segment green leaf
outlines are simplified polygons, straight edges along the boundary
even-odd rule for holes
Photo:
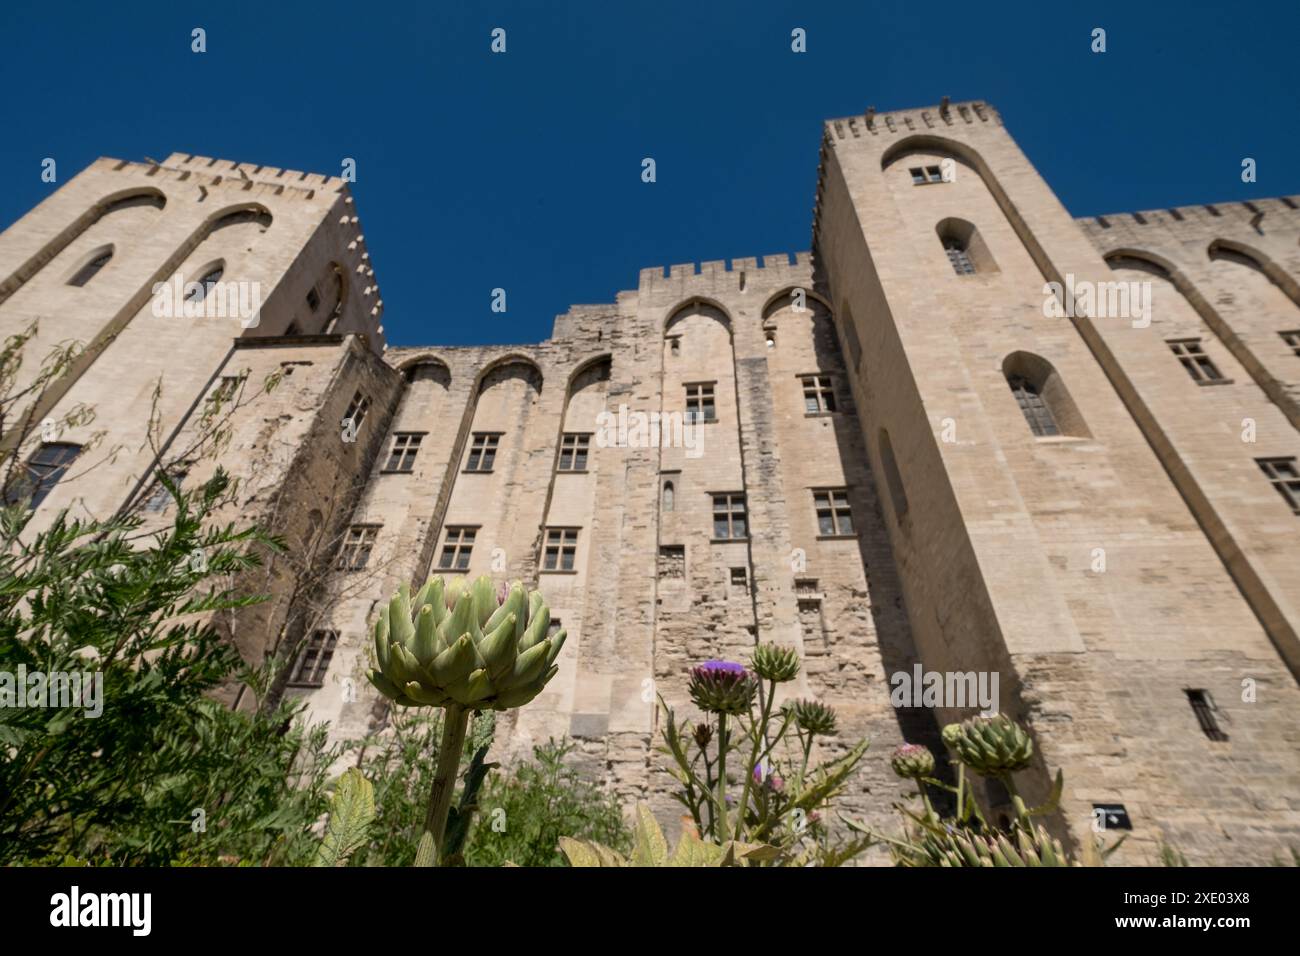
[[[637,806],[637,816],[634,830],[635,844],[632,855],[632,865],[640,867],[661,867],[667,865],[669,852],[666,840],[658,823],[649,808],[644,803]]]
[[[345,865],[349,857],[365,843],[370,825],[375,815],[374,791],[372,786],[355,766],[345,772],[339,779],[331,805],[329,819],[324,837],[312,865],[322,867],[336,867]]]

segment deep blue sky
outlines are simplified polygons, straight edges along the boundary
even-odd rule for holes
[[[1295,69],[1300,3],[1286,2],[902,2],[515,2],[213,2],[31,3],[5,0],[0,37],[0,228],[7,227],[56,187],[40,182],[40,160],[55,157],[64,180],[101,155],[137,160],[180,151],[336,175],[345,156],[357,160],[355,196],[386,307],[385,324],[390,344],[524,342],[540,340],[569,303],[611,302],[617,290],[635,287],[640,267],[807,249],[822,119],[934,104],[942,97],[988,100],[1067,207],[1076,215],[1300,193],[1300,108]],[[208,53],[190,53],[190,30],[207,29]],[[507,54],[491,55],[489,32],[507,29]],[[489,311],[492,288],[507,289],[508,313]],[[1240,182],[1241,159],[1257,159],[1258,183]],[[1107,53],[1090,53],[1090,31],[1107,29]],[[807,30],[808,53],[791,53],[790,31]],[[641,159],[656,159],[658,182],[641,183]]]

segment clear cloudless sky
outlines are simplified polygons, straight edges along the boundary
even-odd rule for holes
[[[354,194],[384,302],[390,344],[522,343],[543,339],[568,304],[610,302],[618,290],[635,288],[641,267],[808,249],[821,124],[825,118],[934,105],[944,96],[988,101],[1072,214],[1084,215],[1300,193],[1300,99],[1296,75],[1300,6],[1295,0],[950,2],[662,0],[579,2],[311,2],[38,2],[4,0],[0,20],[0,229],[9,226],[58,186],[40,181],[42,159],[53,156],[63,182],[100,155],[137,160],[177,151],[338,175],[347,156],[356,160]],[[507,30],[507,53],[490,53],[490,32]],[[506,289],[508,312],[491,312],[491,289]],[[190,52],[194,27],[206,29],[207,53]],[[1095,26],[1107,30],[1107,52],[1089,50]],[[657,183],[640,181],[644,157],[656,159]],[[1240,180],[1244,157],[1257,160],[1257,183]],[[806,30],[807,53],[791,52],[791,30]]]

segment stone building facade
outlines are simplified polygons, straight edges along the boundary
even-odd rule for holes
[[[574,738],[586,773],[674,818],[657,740],[657,693],[687,714],[686,671],[704,658],[746,659],[756,639],[797,646],[805,668],[791,695],[823,698],[841,713],[841,745],[867,734],[873,746],[845,801],[853,812],[884,829],[896,826],[887,751],[906,739],[940,748],[936,728],[979,706],[894,707],[890,677],[924,671],[998,675],[998,707],[1032,729],[1040,756],[1022,782],[1029,799],[1044,797],[1057,767],[1067,782],[1056,831],[1074,846],[1089,840],[1098,813],[1133,830],[1118,860],[1149,863],[1166,840],[1197,863],[1266,863],[1300,841],[1300,214],[1292,198],[1073,219],[983,102],[827,122],[824,126],[810,252],[651,268],[610,304],[572,307],[536,346],[387,348],[378,286],[349,188],[339,179],[176,153],[159,164],[99,159],[0,236],[0,328],[6,336],[36,324],[33,351],[78,339],[87,349],[27,410],[31,421],[61,422],[80,405],[95,418],[32,436],[19,453],[43,475],[35,528],[64,506],[103,516],[134,504],[167,518],[150,476],[160,458],[199,482],[214,466],[198,446],[214,394],[228,409],[221,463],[240,480],[230,517],[273,529],[289,546],[244,585],[272,599],[219,622],[249,661],[283,660],[279,692],[305,696],[311,716],[351,739],[382,728],[387,711],[364,679],[374,608],[400,583],[446,569],[539,585],[569,635],[558,676],[535,702],[498,722],[497,746],[508,760],[549,737]],[[177,278],[196,302],[224,283],[255,284],[257,315],[191,316],[157,308],[156,285]],[[662,441],[638,429],[659,416]],[[995,813],[1005,794],[983,794]]]

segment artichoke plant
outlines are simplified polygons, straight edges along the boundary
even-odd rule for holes
[[[382,608],[374,625],[374,665],[368,672],[369,679],[382,694],[401,706],[434,706],[446,709],[437,765],[415,865],[437,866],[443,859],[446,827],[470,712],[520,707],[535,698],[559,669],[554,663],[565,641],[565,630],[549,635],[550,613],[540,591],[528,592],[519,581],[500,594],[488,576],[475,580],[432,578],[411,598],[409,585],[403,583],[391,601]]]
[[[905,743],[895,748],[891,755],[891,767],[896,775],[901,778],[919,780],[933,775],[935,766],[934,756],[928,748],[920,745]]]
[[[520,582],[514,583],[502,600],[490,578],[484,575],[469,585],[462,579],[433,578],[412,598],[405,582],[387,606],[382,609],[373,629],[376,667],[368,672],[369,680],[387,697],[402,706],[458,706],[473,710],[514,708],[532,701],[559,669],[554,663],[567,637],[564,630],[548,636],[550,613],[539,590],[528,593]]]
[[[837,715],[833,708],[816,700],[800,699],[792,702],[788,706],[794,721],[799,728],[811,736],[834,736],[837,731]]]
[[[951,867],[1067,867],[1077,865],[1065,852],[1060,841],[1050,836],[1042,826],[1025,823],[1014,827],[1011,832],[974,833],[964,828],[948,827],[941,833],[927,829],[911,849],[914,856],[903,861],[905,865]]]
[[[774,643],[762,643],[755,648],[751,662],[752,669],[762,679],[778,683],[791,681],[798,675],[800,668],[799,654],[794,648],[782,646]]]
[[[693,700],[701,710],[722,715],[735,715],[747,713],[757,690],[757,684],[752,674],[740,664],[726,661],[712,660],[692,669],[689,682],[689,692]]]
[[[960,761],[975,772],[982,775],[1003,778],[1028,766],[1033,756],[1033,740],[1024,729],[1005,715],[998,714],[990,718],[974,717],[959,724],[949,724],[942,731],[943,740],[954,752]]]

